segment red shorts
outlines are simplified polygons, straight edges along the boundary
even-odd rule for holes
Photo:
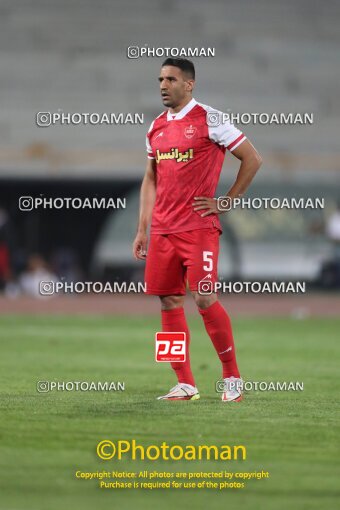
[[[210,294],[214,284],[217,280],[217,270],[219,246],[219,236],[221,232],[218,228],[212,227],[173,234],[151,234],[147,254],[145,272],[146,294],[157,295],[185,295],[187,283],[191,291],[204,291],[200,293]]]

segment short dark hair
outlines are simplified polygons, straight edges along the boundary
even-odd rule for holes
[[[180,68],[183,72],[187,74],[191,79],[195,79],[195,69],[194,65],[190,60],[182,58],[173,58],[169,57],[163,62],[162,67],[167,66],[172,66]]]

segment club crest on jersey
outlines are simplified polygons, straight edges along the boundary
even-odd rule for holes
[[[177,148],[172,148],[171,151],[167,152],[161,152],[158,148],[156,151],[156,161],[157,165],[161,160],[168,160],[175,159],[177,163],[182,162],[188,162],[189,159],[193,159],[193,149],[191,148],[184,152],[180,152]]]
[[[186,138],[191,139],[195,134],[197,130],[197,128],[191,125],[189,126],[187,126],[184,130],[184,134]]]

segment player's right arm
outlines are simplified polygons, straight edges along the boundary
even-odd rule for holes
[[[140,196],[140,200],[139,219],[136,237],[133,243],[133,254],[136,259],[145,260],[146,256],[148,240],[147,235],[147,229],[151,221],[152,213],[156,196],[156,160],[148,158],[147,163],[146,170],[141,187]]]

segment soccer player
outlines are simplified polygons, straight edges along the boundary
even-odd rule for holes
[[[190,60],[178,58],[167,58],[162,65],[159,80],[162,102],[167,109],[152,122],[146,137],[147,159],[146,172],[141,186],[139,222],[136,237],[133,244],[133,252],[136,259],[146,260],[145,279],[147,294],[159,296],[161,301],[162,330],[168,332],[186,332],[186,362],[170,362],[179,382],[169,392],[157,399],[176,400],[195,400],[200,398],[191,369],[189,352],[190,336],[183,308],[187,282],[221,363],[224,382],[222,402],[238,401],[242,399],[242,382],[237,364],[231,323],[227,313],[218,300],[214,287],[217,277],[219,238],[222,231],[218,215],[223,212],[215,195],[226,150],[230,151],[241,163],[235,182],[226,194],[231,200],[244,194],[261,164],[261,158],[253,146],[235,126],[225,119],[221,112],[197,102],[192,96],[195,83],[195,68]],[[151,222],[149,244],[147,229]]]

